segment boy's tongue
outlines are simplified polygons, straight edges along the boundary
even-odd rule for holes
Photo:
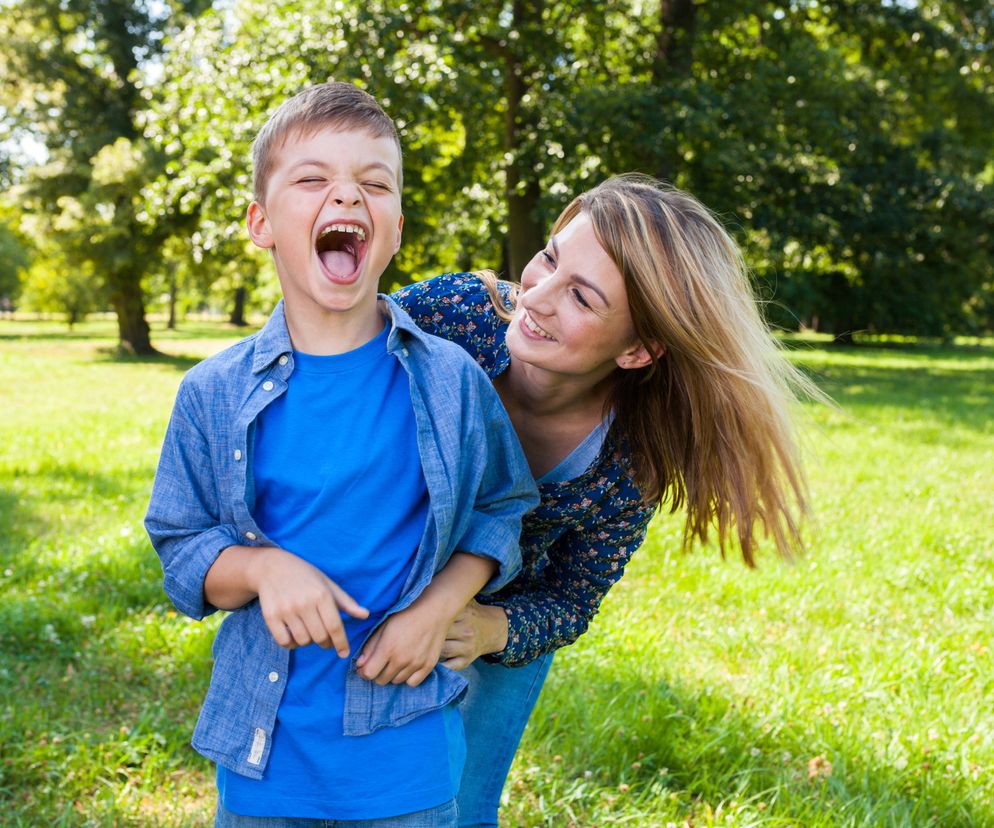
[[[335,276],[339,278],[344,278],[352,274],[355,269],[356,263],[355,257],[347,251],[343,250],[331,250],[324,251],[319,254],[321,260],[325,267]]]

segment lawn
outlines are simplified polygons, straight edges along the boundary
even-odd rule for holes
[[[707,548],[687,557],[679,552],[680,519],[663,515],[585,637],[559,654],[505,791],[504,826],[994,826],[994,348],[897,345],[843,349],[807,339],[791,343],[795,359],[839,402],[839,409],[808,406],[805,429],[815,521],[808,528],[809,550],[791,565],[764,554],[756,572]],[[209,646],[217,621],[194,623],[173,612],[161,591],[158,563],[140,526],[162,435],[179,378],[196,360],[225,346],[240,333],[206,321],[153,335],[167,357],[115,359],[110,321],[87,322],[70,333],[54,323],[0,321],[0,719],[0,821],[5,825],[207,826],[214,789],[210,767],[187,744],[211,667]]]

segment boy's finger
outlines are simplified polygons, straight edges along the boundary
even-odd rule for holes
[[[338,608],[354,618],[363,619],[367,618],[369,614],[368,610],[360,605],[347,593],[339,586],[330,580],[331,591],[338,606]]]
[[[396,668],[391,667],[389,661],[386,661],[380,669],[376,673],[371,680],[377,684],[382,686],[390,683],[396,672]]]
[[[413,688],[419,686],[427,677],[431,673],[431,669],[423,669],[414,672],[407,678],[406,683],[409,686]]]
[[[357,668],[362,668],[369,660],[372,655],[375,651],[382,632],[382,626],[374,631],[364,644],[363,649],[356,662]]]
[[[290,648],[293,644],[291,636],[287,627],[281,619],[271,619],[263,617],[267,626],[277,644],[284,648]]]
[[[292,617],[283,621],[292,640],[290,646],[305,646],[310,643],[310,637],[303,622],[297,617]]]
[[[325,625],[322,617],[317,607],[312,607],[302,614],[302,621],[312,642],[325,649],[331,648],[333,642],[331,636]]]
[[[378,644],[380,637],[382,628],[374,633],[366,643],[362,653],[357,662],[358,671],[361,676],[366,679],[372,681],[383,668],[385,660],[382,655],[378,652]]]
[[[322,624],[339,656],[343,658],[348,657],[350,650],[349,642],[341,618],[334,601],[329,599],[329,601],[320,603],[317,608]]]
[[[397,685],[408,683],[410,678],[415,674],[415,670],[412,666],[407,666],[394,673],[390,680],[390,683]]]

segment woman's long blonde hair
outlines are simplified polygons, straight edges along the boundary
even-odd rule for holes
[[[685,545],[706,540],[714,526],[722,555],[734,535],[747,564],[753,565],[759,528],[785,557],[800,547],[799,518],[807,511],[806,490],[793,423],[798,391],[819,399],[824,398],[814,385],[788,362],[760,313],[739,248],[712,213],[691,195],[645,176],[627,175],[612,178],[571,201],[556,221],[552,234],[558,233],[581,211],[588,214],[599,242],[622,273],[636,333],[654,359],[643,369],[616,370],[609,405],[615,412],[615,427],[629,454],[635,479],[646,502],[660,506],[668,499],[671,513],[686,507]],[[498,309],[508,310],[497,294],[495,280],[486,278]],[[660,357],[654,356],[656,343],[665,349]]]

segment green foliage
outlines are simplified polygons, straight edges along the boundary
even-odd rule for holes
[[[0,300],[5,299],[11,301],[16,299],[21,289],[21,282],[23,274],[31,262],[31,246],[19,229],[20,219],[17,209],[0,202]]]
[[[852,828],[856,826],[994,826],[994,720],[989,701],[994,690],[994,529],[989,518],[994,472],[994,345],[940,348],[918,346],[841,349],[810,339],[792,343],[792,355],[842,407],[808,409],[809,474],[816,520],[807,527],[808,554],[789,566],[763,555],[757,572],[719,558],[716,549],[680,554],[681,515],[661,515],[586,635],[558,655],[505,790],[504,826],[709,826],[727,828]],[[140,525],[163,432],[181,374],[199,358],[235,341],[228,327],[185,324],[178,332],[156,330],[156,340],[170,357],[110,359],[116,335],[112,322],[84,321],[71,334],[55,323],[0,321],[0,380],[12,403],[0,407],[0,589],[0,799],[4,825],[210,826],[215,793],[212,769],[188,744],[210,674],[210,645],[218,619],[195,623],[173,613],[161,590],[161,571]]]
[[[692,191],[732,224],[777,323],[832,331],[904,332],[946,337],[957,331],[990,331],[989,286],[994,283],[994,166],[994,68],[990,54],[994,7],[980,0],[920,4],[862,0],[791,4],[759,0],[720,2],[431,2],[282,0],[149,6],[114,0],[93,3],[16,2],[0,24],[0,64],[15,81],[0,91],[3,136],[29,128],[49,146],[50,162],[28,175],[39,214],[61,214],[60,198],[83,202],[79,228],[93,221],[104,244],[76,252],[108,286],[115,307],[135,306],[138,285],[160,286],[176,276],[190,303],[244,289],[268,299],[274,286],[268,259],[247,245],[242,221],[250,195],[249,148],[256,131],[279,102],[308,84],[333,78],[354,80],[380,99],[398,124],[406,152],[405,241],[384,286],[452,269],[490,266],[517,274],[568,199],[610,174],[634,170],[665,177]],[[90,183],[94,160],[123,137],[142,166],[129,178],[130,193]],[[111,212],[122,229],[115,248],[98,211]]]
[[[156,175],[155,156],[144,149],[135,117],[142,104],[136,80],[142,64],[159,55],[172,14],[184,14],[187,4],[181,1],[175,5],[136,3],[131,0],[11,0],[0,19],[0,33],[6,82],[0,90],[0,107],[7,131],[28,131],[47,146],[49,162],[31,170],[24,180],[24,210],[36,214],[36,227],[59,253],[59,262],[53,262],[49,270],[64,263],[100,282],[90,292],[103,291],[118,313],[121,347],[140,352],[151,351],[140,284],[150,264],[149,246],[154,247],[163,229],[140,225],[135,209],[141,184]],[[203,4],[198,0],[190,6],[198,10]]]
[[[100,290],[100,283],[85,265],[81,267],[66,260],[54,251],[49,255],[40,256],[27,271],[23,285],[23,307],[27,310],[65,314],[67,323],[71,328],[89,313],[102,307],[105,297]]]

